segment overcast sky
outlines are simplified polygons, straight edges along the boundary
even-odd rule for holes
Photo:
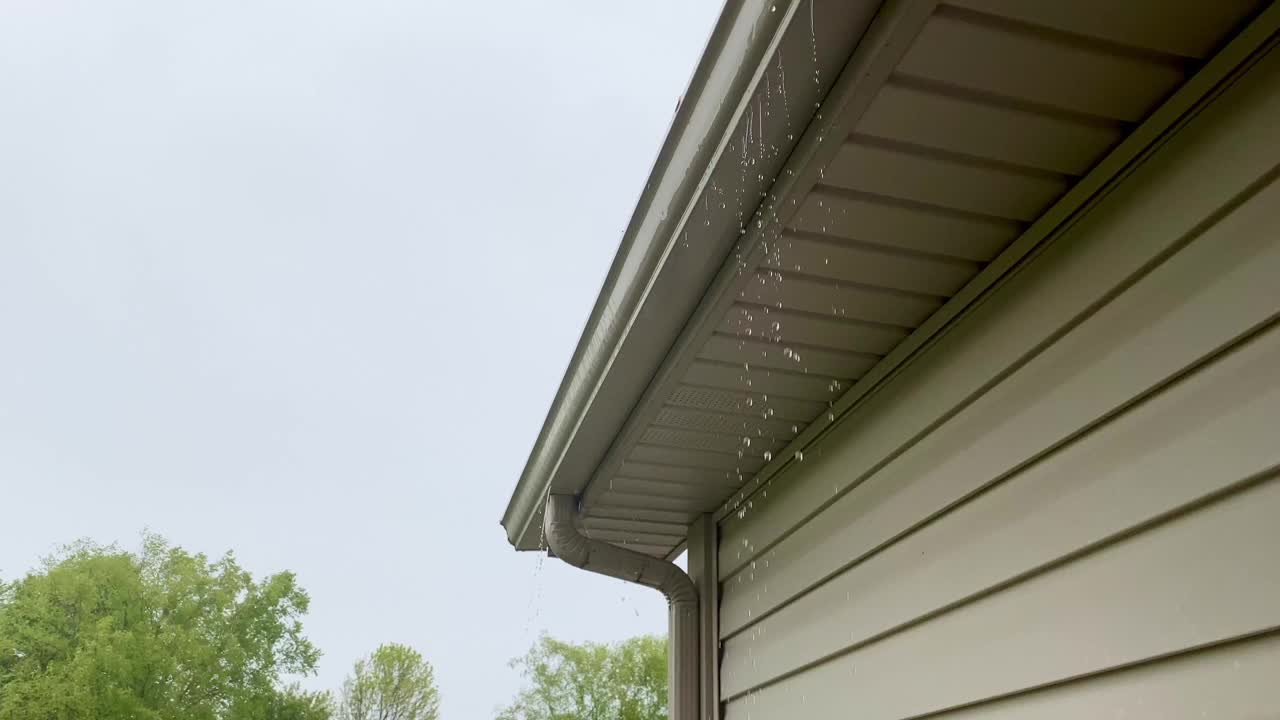
[[[498,522],[719,9],[719,0],[436,3],[419,0],[230,0],[5,0],[0,3],[0,535],[0,578],[21,575],[56,546],[79,537],[134,546],[146,527],[189,549],[216,554],[231,548],[256,573],[293,569],[313,598],[307,633],[325,653],[315,687],[337,687],[354,658],[389,640],[412,644],[434,662],[449,720],[481,720],[513,694],[520,680],[505,664],[544,631],[571,640],[613,640],[666,628],[660,595],[511,550]]]

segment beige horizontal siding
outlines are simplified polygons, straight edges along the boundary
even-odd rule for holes
[[[723,525],[720,564],[722,579],[731,576],[885,463],[925,436],[932,427],[969,403],[1011,368],[1027,360],[1047,341],[1091,312],[1092,307],[1139,273],[1156,258],[1199,230],[1204,220],[1225,207],[1249,185],[1273,169],[1280,157],[1280,55],[1272,53],[1244,78],[1236,83],[1069,229],[1068,234],[1042,252],[1038,260],[1008,280],[962,322],[827,435],[822,453],[810,453],[803,465],[794,465],[775,480],[766,502],[756,502],[753,511],[727,517]],[[828,569],[835,570],[847,555]]]
[[[1096,676],[1007,699],[933,716],[938,720],[1078,720],[1082,718],[1107,717],[1129,720],[1193,720],[1235,718],[1258,720],[1275,717],[1280,704],[1280,632],[1225,644],[1205,651],[1189,653],[1119,671]]]
[[[983,701],[1280,627],[1280,573],[1276,573],[1276,548],[1280,540],[1280,482],[1273,480],[1249,489],[964,606],[727,704],[725,719],[804,717],[808,718],[849,717],[852,711],[865,720],[911,717]]]
[[[1280,183],[1272,183],[1012,374],[766,553],[767,568],[760,562],[726,583],[747,591],[726,593],[722,611],[722,632],[731,633],[900,534],[1057,445],[1201,359],[1280,311],[1280,217]]]
[[[1272,329],[1062,449],[837,576],[726,642],[722,686],[725,695],[737,696],[787,673],[873,641],[894,642],[891,633],[1016,580],[1034,574],[1280,466],[1276,429],[1280,414],[1280,329]],[[751,581],[727,588],[726,594],[770,593],[773,588]]]
[[[1280,708],[1277,652],[1280,635],[1280,441],[1280,58],[1272,52],[1227,89],[991,294],[721,526],[721,689],[726,718],[1093,717],[1251,717]]]

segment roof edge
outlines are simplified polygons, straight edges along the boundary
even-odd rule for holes
[[[648,297],[655,276],[661,271],[690,206],[700,197],[704,178],[724,145],[723,140],[736,127],[742,107],[737,100],[753,92],[757,68],[769,59],[776,37],[803,0],[793,0],[788,12],[777,12],[771,0],[729,0],[717,21],[659,153],[548,414],[501,521],[510,542],[519,549],[536,549],[537,545],[522,541],[533,521],[542,511],[540,501],[550,488],[563,457],[612,366],[613,357],[632,329],[633,321]],[[648,375],[635,379],[642,390],[649,382]]]

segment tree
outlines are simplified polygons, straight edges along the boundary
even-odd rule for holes
[[[499,720],[660,720],[667,717],[666,639],[654,636],[641,636],[613,645],[593,643],[571,644],[543,636],[524,656],[511,662],[512,666],[521,670],[527,684],[510,705],[499,712]]]
[[[228,720],[332,720],[335,711],[332,696],[327,692],[313,692],[302,690],[296,683],[269,693],[263,693],[240,702],[227,714]]]
[[[124,552],[115,547],[81,542],[46,560],[40,569],[15,582],[0,587],[0,720],[54,720],[86,718],[128,718],[136,720],[324,720],[325,697],[281,687],[282,675],[313,673],[319,653],[303,635],[301,621],[310,601],[291,573],[278,573],[257,581],[228,553],[216,561],[172,547],[156,535],[146,535],[139,553]]]
[[[296,685],[291,685],[271,697],[262,711],[246,713],[236,716],[240,718],[251,718],[265,720],[331,720],[334,714],[334,706],[332,696],[327,692],[310,692],[302,690]]]
[[[404,645],[384,643],[368,657],[357,661],[343,685],[339,716],[343,720],[439,720],[439,694],[435,684],[433,667],[418,652]]]

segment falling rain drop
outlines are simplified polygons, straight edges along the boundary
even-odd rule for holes
[[[795,451],[794,457],[797,462],[804,462],[804,453],[801,451]]]

